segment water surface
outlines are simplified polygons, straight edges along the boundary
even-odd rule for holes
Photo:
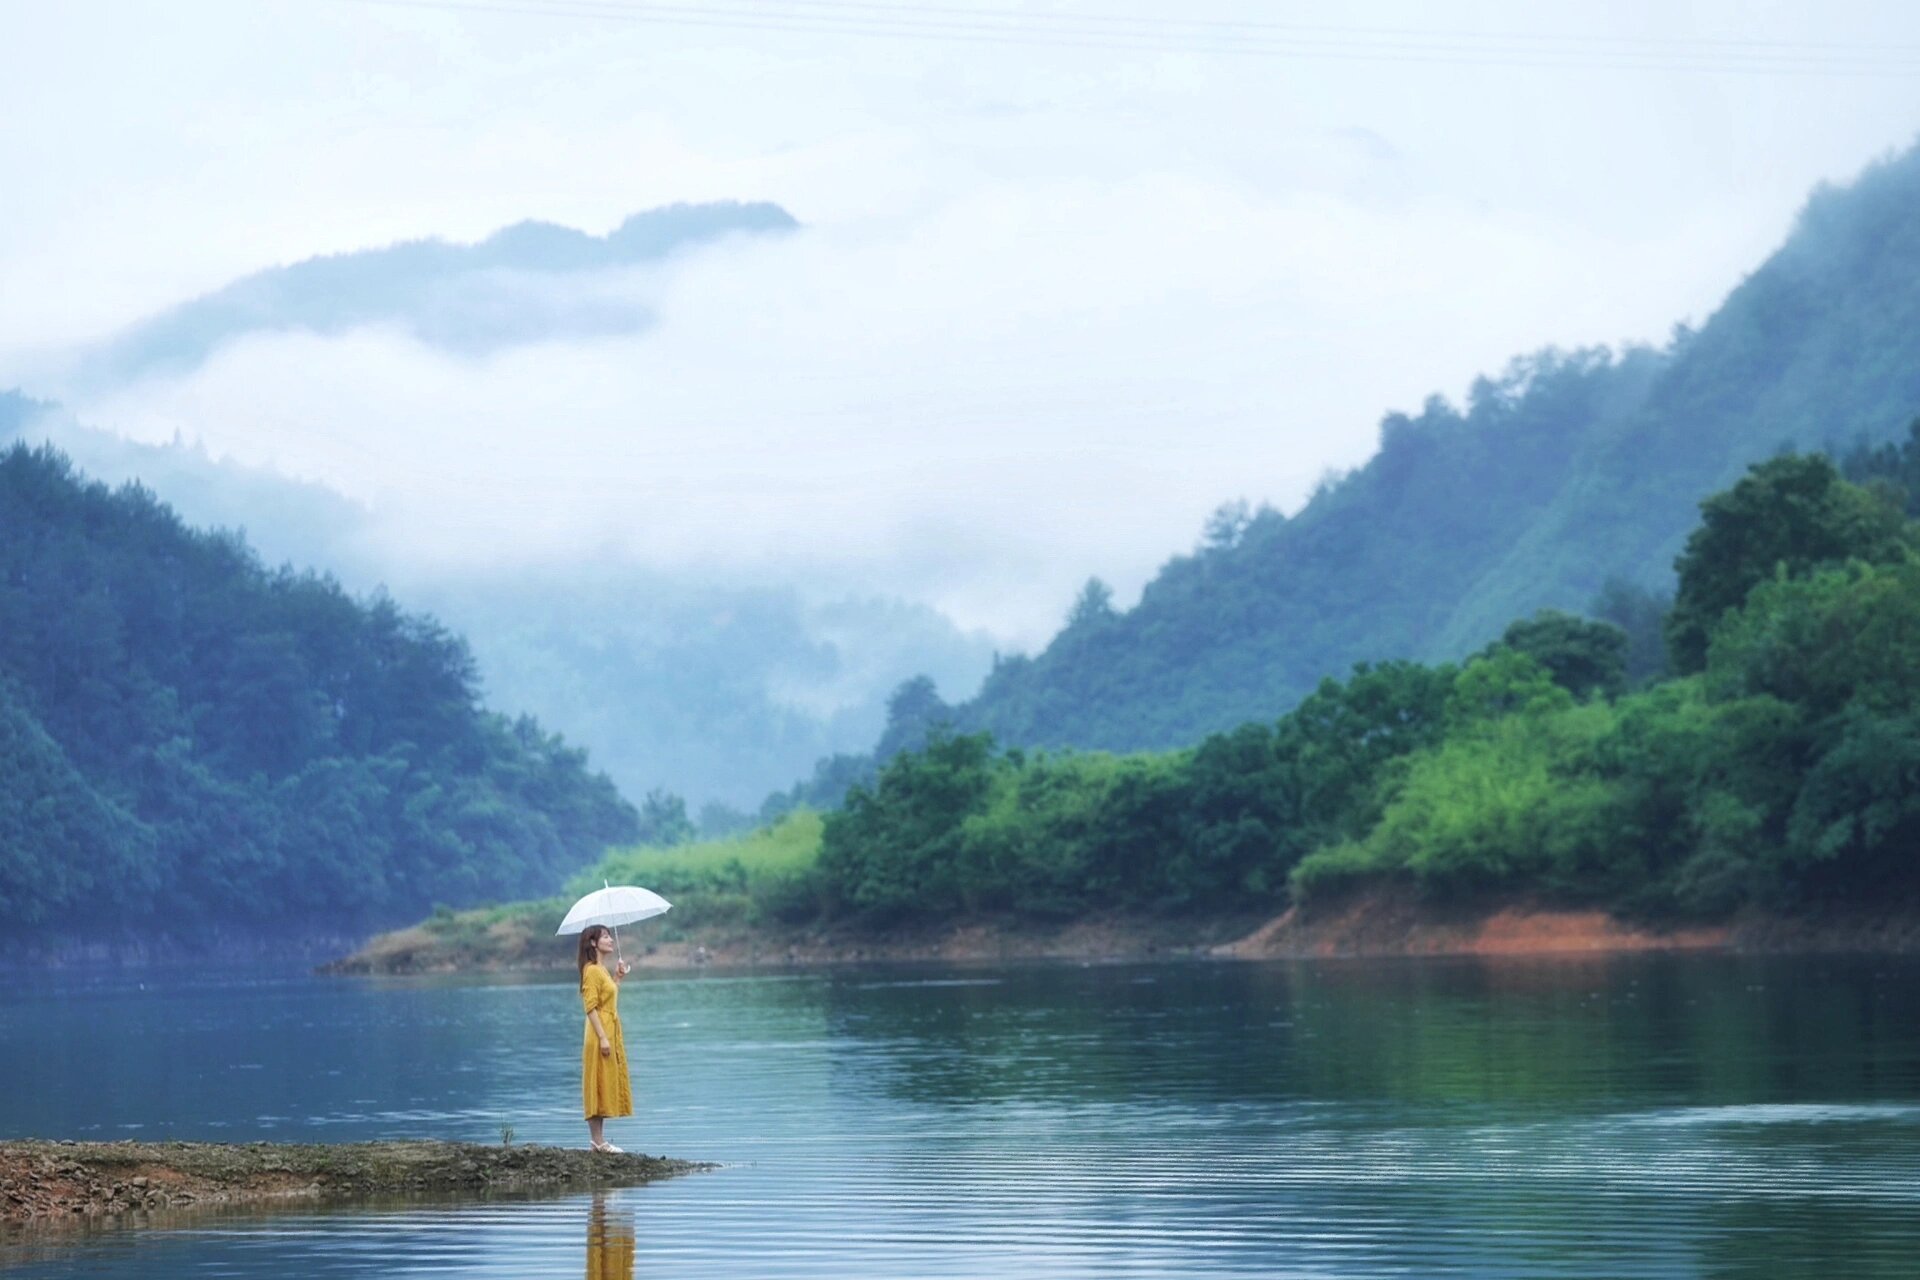
[[[0,1241],[0,1270],[46,1276],[1036,1276],[1913,1277],[1920,1261],[1920,965],[1905,960],[1686,956],[1570,960],[867,969],[787,976],[635,976],[621,998],[641,1116],[609,1127],[627,1149],[726,1162],[721,1171],[599,1195],[172,1218],[160,1228]],[[398,1137],[585,1143],[577,1106],[580,1015],[570,980],[331,979],[151,972],[36,976],[0,994],[0,1134],[81,1138],[337,1141]]]

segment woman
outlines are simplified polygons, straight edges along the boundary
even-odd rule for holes
[[[617,949],[612,931],[604,926],[591,926],[581,934],[578,952],[581,994],[586,1013],[586,1028],[583,1049],[583,1092],[586,1118],[593,1150],[615,1152],[622,1150],[604,1139],[604,1118],[633,1115],[627,1059],[617,1009],[618,985],[631,968],[621,960],[610,974],[606,959]]]

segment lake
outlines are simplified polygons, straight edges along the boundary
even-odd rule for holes
[[[792,1276],[1887,1277],[1920,1275],[1920,964],[1910,959],[1690,956],[1569,960],[869,968],[791,975],[635,974],[621,997],[641,1116],[608,1127],[627,1149],[724,1162],[720,1171],[600,1195],[179,1217],[163,1227],[0,1239],[0,1274],[57,1276]],[[570,978],[354,979],[152,971],[11,975],[0,1003],[0,1135],[83,1138],[332,1141],[421,1136],[584,1145],[577,1090],[581,1016]]]

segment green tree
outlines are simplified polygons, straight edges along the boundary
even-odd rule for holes
[[[92,785],[18,699],[9,681],[0,675],[0,921],[27,926],[50,925],[115,913],[139,913],[160,882],[152,831]]]
[[[1241,542],[1255,517],[1249,503],[1244,499],[1237,499],[1222,504],[1209,515],[1203,527],[1201,545],[1203,550],[1230,550]]]
[[[941,698],[931,677],[921,674],[903,681],[889,697],[887,705],[887,724],[875,749],[875,757],[883,762],[902,751],[920,749],[934,734],[951,728],[951,710]]]
[[[1556,711],[1572,705],[1572,695],[1554,681],[1549,670],[1532,656],[1514,649],[1497,647],[1487,655],[1470,661],[1460,672],[1449,691],[1446,703],[1446,720],[1452,730],[1459,731],[1516,714],[1529,714]]]
[[[1667,675],[1668,659],[1664,633],[1666,615],[1671,606],[1671,597],[1633,583],[1619,576],[1608,578],[1588,609],[1591,616],[1618,627],[1626,637],[1625,672],[1627,683],[1634,688],[1642,687]]]
[[[1620,788],[1624,801],[1612,835],[1610,879],[1617,901],[1639,909],[1714,915],[1755,900],[1780,902],[1780,863],[1786,815],[1803,771],[1804,716],[1794,706],[1768,695],[1732,695],[1710,691],[1705,679],[1690,676],[1621,700],[1617,728],[1594,752],[1594,770]]]
[[[1861,485],[1884,484],[1897,493],[1906,515],[1910,518],[1920,517],[1920,417],[1909,425],[1907,436],[1902,442],[1883,444],[1877,447],[1859,443],[1845,455],[1840,467],[1848,480]]]
[[[1754,466],[1731,490],[1713,495],[1701,504],[1702,519],[1676,563],[1679,580],[1675,603],[1667,621],[1667,637],[1674,668],[1684,674],[1704,669],[1713,626],[1730,610],[1737,608],[1755,586],[1781,572],[1798,576],[1820,565],[1857,558],[1874,562],[1900,558],[1913,539],[1898,507],[1885,496],[1845,481],[1825,456],[1788,454]]]
[[[1611,698],[1626,689],[1628,637],[1625,631],[1611,623],[1591,621],[1555,610],[1542,610],[1532,617],[1511,623],[1496,646],[1489,646],[1484,655],[1501,646],[1534,658],[1547,672],[1551,679],[1580,701],[1596,694]]]
[[[1783,876],[1824,893],[1874,892],[1892,882],[1920,883],[1920,740],[1920,560],[1910,556],[1895,565],[1855,563],[1799,579],[1778,579],[1761,585],[1714,636],[1707,677],[1727,697],[1767,698],[1791,706],[1798,713],[1797,731],[1788,742],[1793,777],[1777,787],[1782,812],[1777,847]]]
[[[432,905],[544,890],[607,844],[634,836],[635,812],[576,752],[526,718],[513,723],[480,707],[472,658],[458,636],[382,596],[360,602],[320,575],[264,568],[237,534],[190,530],[146,489],[88,483],[57,450],[13,447],[0,460],[0,861],[31,874],[0,873],[0,926],[33,927],[55,919],[81,885],[124,897],[96,897],[126,927],[193,928],[214,917],[230,928],[361,926],[405,918]]]
[[[637,839],[638,843],[652,847],[667,848],[691,842],[697,834],[683,798],[658,787],[648,791],[640,807]]]
[[[1068,613],[1066,627],[1068,631],[1088,629],[1112,620],[1117,615],[1112,603],[1113,595],[1111,588],[1097,576],[1087,580]]]
[[[922,752],[901,752],[886,764],[871,787],[857,784],[849,791],[843,809],[825,816],[819,867],[848,907],[876,919],[955,913],[964,906],[968,888],[960,855],[962,823],[985,805],[997,766],[989,736],[936,733]]]

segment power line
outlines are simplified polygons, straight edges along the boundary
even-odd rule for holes
[[[1186,31],[1245,35],[1262,33],[1298,36],[1412,37],[1439,42],[1501,42],[1517,44],[1609,45],[1670,50],[1740,49],[1866,53],[1920,52],[1920,47],[1830,42],[1795,42],[1697,37],[1683,39],[1609,36],[1599,37],[1520,32],[1443,31],[1426,28],[1391,28],[1288,22],[1254,19],[1211,19],[1165,16],[1143,17],[924,4],[908,6],[876,0],[784,0],[789,10],[846,11],[899,15],[947,15],[975,21],[1000,20],[1017,23],[1119,30],[1151,34]],[[583,0],[602,8],[620,8],[619,0]]]
[[[1920,73],[1920,46],[1713,39],[1675,40],[1349,27],[1251,21],[1129,17],[1087,14],[1030,14],[1004,9],[970,9],[947,5],[909,7],[866,0],[802,0],[778,8],[732,0],[699,5],[605,0],[356,0],[383,7],[781,33],[1288,59],[1425,63],[1546,69],[1605,69],[1784,75],[1887,76]]]

